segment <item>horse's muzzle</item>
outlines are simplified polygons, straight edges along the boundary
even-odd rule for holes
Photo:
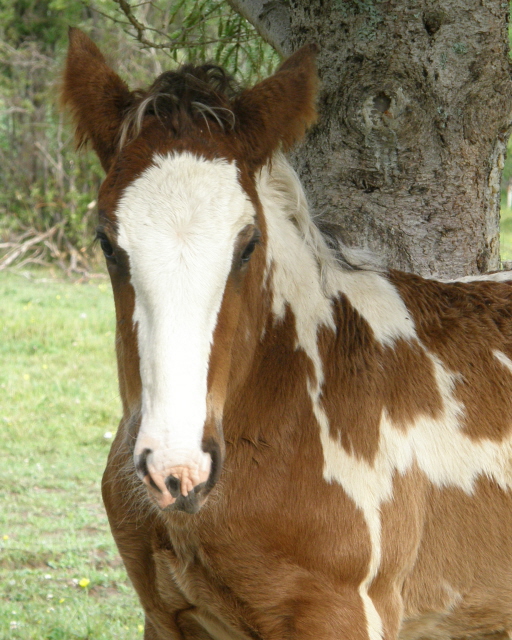
[[[141,454],[135,456],[135,468],[139,477],[147,487],[150,496],[163,511],[182,511],[188,513],[196,513],[205,502],[209,493],[218,479],[222,465],[222,456],[220,448],[217,442],[212,438],[207,442],[203,444],[203,452],[209,454],[211,461],[210,469],[208,475],[203,472],[199,474],[185,465],[176,465],[171,468],[165,478],[161,473],[156,472],[151,463],[152,450],[148,448],[144,449]]]

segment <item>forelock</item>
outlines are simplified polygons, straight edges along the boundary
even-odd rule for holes
[[[235,125],[235,118],[232,108],[232,100],[239,94],[239,88],[232,77],[227,74],[222,68],[215,65],[208,64],[199,66],[185,65],[176,71],[167,71],[160,75],[147,90],[139,90],[135,92],[135,100],[125,115],[120,131],[119,144],[120,149],[139,135],[146,121],[156,118],[172,133],[178,137],[194,125],[205,125],[209,129],[214,127],[224,131],[233,129]]]

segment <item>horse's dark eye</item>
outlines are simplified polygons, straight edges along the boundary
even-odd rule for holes
[[[111,243],[105,235],[98,233],[96,238],[99,240],[101,248],[104,254],[107,259],[111,260],[115,258],[115,253]]]
[[[246,246],[241,256],[241,260],[242,264],[244,264],[248,262],[258,242],[258,238],[255,238]]]

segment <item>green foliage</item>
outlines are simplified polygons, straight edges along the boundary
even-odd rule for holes
[[[82,3],[63,0],[0,0],[0,16],[3,27],[5,40],[15,47],[21,46],[28,40],[36,41],[41,44],[44,51],[53,51],[58,43],[62,41],[63,36],[66,32],[67,25],[83,21],[86,17],[86,8]]]
[[[501,210],[500,231],[500,252],[502,260],[512,261],[512,210],[503,205]]]
[[[90,242],[90,218],[88,206],[102,179],[99,164],[93,157],[77,157],[74,152],[71,133],[65,128],[62,115],[55,109],[52,85],[58,73],[57,64],[52,56],[45,54],[37,42],[27,42],[15,48],[4,40],[0,46],[4,53],[2,66],[4,73],[0,74],[2,91],[0,101],[0,164],[2,168],[0,175],[0,230],[4,238],[32,229],[43,231],[60,223],[61,233],[58,251],[68,251],[68,245],[80,248]]]
[[[271,73],[278,61],[278,55],[257,34],[254,28],[241,16],[232,10],[225,0],[177,0],[173,2],[166,0],[154,0],[146,3],[132,5],[124,3],[121,9],[126,20],[125,25],[132,34],[147,48],[155,48],[168,54],[175,63],[189,62],[195,64],[214,62],[224,67],[241,82],[253,82]]]

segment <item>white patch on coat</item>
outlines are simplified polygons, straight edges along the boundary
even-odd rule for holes
[[[321,372],[321,360],[317,344],[317,332],[323,326],[335,329],[331,302],[319,286],[320,274],[317,257],[303,237],[299,229],[290,222],[289,212],[304,206],[300,199],[304,197],[301,189],[293,193],[291,202],[288,184],[279,180],[288,175],[279,171],[282,166],[287,167],[286,162],[279,155],[272,161],[272,174],[267,167],[262,169],[258,185],[258,194],[264,211],[267,230],[267,277],[271,279],[271,286],[273,298],[273,312],[277,321],[284,318],[287,305],[291,307],[295,317],[297,337],[297,346],[301,347],[313,361],[316,371]],[[292,199],[296,194],[297,200]]]
[[[475,442],[462,433],[464,408],[454,395],[456,386],[460,381],[458,376],[449,372],[435,356],[429,355],[433,363],[437,385],[442,397],[443,411],[438,419],[426,416],[419,416],[411,423],[406,431],[395,426],[385,411],[381,415],[379,443],[376,456],[371,464],[346,452],[339,441],[331,437],[329,421],[318,398],[313,404],[314,412],[320,426],[322,447],[324,454],[324,478],[329,482],[338,482],[362,511],[369,530],[372,548],[368,574],[360,588],[363,601],[368,594],[368,590],[379,569],[381,557],[381,511],[383,504],[393,499],[393,479],[396,473],[403,475],[416,464],[434,485],[440,488],[458,487],[469,495],[473,493],[476,481],[482,476],[493,479],[504,490],[512,490],[512,442],[510,438],[504,444],[484,439]],[[372,638],[372,619],[375,636],[380,632],[370,607],[365,603],[369,625],[369,633]]]
[[[317,393],[310,389],[314,414],[320,427],[320,434],[322,446],[324,453],[324,478],[327,482],[338,481],[363,513],[369,532],[371,547],[371,553],[367,575],[358,588],[363,605],[367,622],[367,629],[370,640],[380,640],[383,636],[383,627],[381,618],[368,592],[380,566],[381,556],[381,529],[380,508],[375,508],[374,491],[380,489],[371,472],[369,483],[361,482],[360,469],[365,466],[370,472],[372,467],[363,461],[359,461],[344,452],[339,443],[334,443],[329,432],[329,420],[322,406]],[[355,481],[351,482],[351,470],[356,469]],[[337,469],[337,464],[347,464],[347,468]],[[342,471],[342,478],[335,471]],[[343,460],[338,458],[341,451]]]
[[[210,469],[210,456],[201,451],[201,441],[206,414],[207,374],[214,329],[231,266],[234,243],[239,232],[254,219],[254,209],[240,185],[235,164],[222,160],[209,161],[187,153],[154,157],[153,164],[125,190],[117,208],[118,242],[129,256],[131,280],[135,293],[134,321],[137,332],[142,384],[142,416],[135,454],[151,448],[151,469],[165,478],[166,469],[177,466],[185,466],[204,475]]]
[[[341,293],[345,294],[353,307],[369,325],[373,332],[375,339],[385,346],[392,346],[397,339],[411,340],[417,338],[414,323],[408,310],[398,291],[384,275],[369,271],[361,271],[345,272],[337,270],[331,270],[328,277],[329,286],[328,290],[333,297]]]

